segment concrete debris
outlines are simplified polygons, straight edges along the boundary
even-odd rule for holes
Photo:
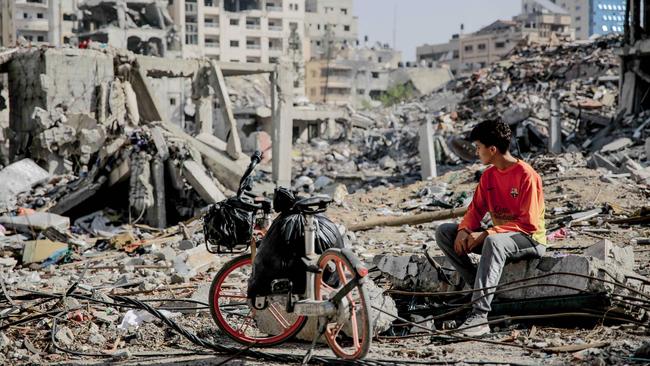
[[[23,159],[8,166],[0,171],[0,210],[5,211],[12,208],[16,201],[16,195],[29,190],[35,185],[49,180],[51,177],[48,172],[43,169],[29,159]]]

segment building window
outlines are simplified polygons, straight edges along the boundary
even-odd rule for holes
[[[484,50],[486,49],[486,45],[484,44],[478,44],[478,50]]]
[[[37,18],[39,19],[43,19],[43,13],[37,13]]]
[[[466,45],[464,48],[465,52],[472,52],[473,50],[473,46],[471,45]]]
[[[603,25],[602,27],[602,31],[607,32],[608,30],[608,29],[607,25]]]
[[[373,72],[371,73],[372,77],[372,78],[377,79],[379,78],[379,72]]]
[[[348,25],[344,25],[344,31],[350,31],[350,26]]]
[[[43,42],[45,41],[44,36],[37,36],[37,41],[39,42]]]
[[[277,64],[278,62],[278,57],[269,57],[269,63]]]
[[[239,25],[239,19],[230,19],[230,25],[234,25],[235,26]]]
[[[231,40],[230,43],[230,47],[237,48],[235,47],[239,47],[239,41],[237,40]]]
[[[581,7],[580,5],[576,5],[575,10],[578,11],[582,8]]]
[[[341,13],[347,15],[348,13],[347,9],[345,8],[341,8]]]
[[[204,0],[204,5],[207,7],[211,7],[216,5],[218,1],[219,0]]]
[[[316,41],[316,45],[319,46],[321,45],[321,41]]]
[[[495,44],[495,48],[505,48],[505,42],[496,42]]]
[[[357,92],[358,95],[365,95],[365,90],[363,89],[358,89]]]
[[[29,14],[27,13],[23,13],[23,19],[29,19]]]
[[[576,29],[576,33],[577,32],[581,31],[581,27],[576,27],[575,31]]]
[[[320,30],[321,29],[321,25],[319,24],[317,24],[317,29]]]
[[[577,21],[580,21],[582,19],[580,18],[582,17],[579,16],[575,17],[576,22]]]
[[[174,98],[170,98],[169,100],[169,104],[172,106],[176,105],[176,99]]]

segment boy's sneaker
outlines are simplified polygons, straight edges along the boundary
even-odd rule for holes
[[[472,312],[471,314],[461,326],[457,328],[457,331],[455,332],[468,337],[476,337],[491,333],[488,323],[487,314],[484,314]]]

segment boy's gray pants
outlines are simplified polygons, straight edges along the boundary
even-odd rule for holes
[[[504,267],[506,263],[528,258],[537,258],[543,255],[546,250],[545,246],[534,241],[530,236],[517,232],[503,233],[488,235],[482,244],[472,251],[482,255],[477,269],[467,255],[458,255],[454,250],[454,243],[458,229],[458,224],[448,223],[439,226],[436,232],[436,238],[437,244],[468,285],[474,283],[474,289],[478,290],[473,292],[472,299],[474,312],[486,314],[491,310],[491,304],[496,288],[489,288],[498,285]]]

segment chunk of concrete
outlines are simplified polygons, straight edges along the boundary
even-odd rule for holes
[[[588,166],[594,168],[604,168],[610,171],[615,174],[620,173],[620,169],[613,163],[609,159],[598,153],[594,153],[591,157],[588,162]]]
[[[202,245],[180,253],[174,260],[174,266],[175,274],[180,277],[186,282],[198,274],[206,271],[218,263],[219,261],[218,257],[213,254],[209,253],[204,245]]]
[[[630,146],[634,143],[633,142],[630,138],[624,137],[623,138],[619,138],[603,146],[600,151],[603,153],[612,152],[618,151]]]
[[[183,174],[190,184],[195,190],[206,202],[212,204],[224,200],[226,197],[217,187],[205,172],[200,164],[192,160],[186,160],[183,164]]]
[[[382,273],[393,285],[395,289],[411,291],[440,292],[457,290],[462,283],[460,276],[456,271],[451,271],[443,270],[443,274],[452,283],[448,283],[434,267],[429,262],[423,255],[397,256],[386,254],[374,256],[373,262]],[[435,257],[434,260],[439,264],[446,268],[454,268],[447,261],[445,257]]]
[[[13,209],[16,202],[16,196],[20,193],[30,190],[35,185],[39,183],[45,182],[52,177],[47,171],[43,169],[30,159],[24,159],[9,165],[0,172],[0,211]]]
[[[617,265],[626,270],[630,271],[634,271],[634,263],[635,261],[633,248],[631,246],[621,247],[614,245],[611,241],[604,239],[586,249],[583,253],[584,256],[596,258],[606,263]]]
[[[45,212],[35,212],[29,215],[17,216],[0,216],[0,224],[7,228],[10,228],[22,232],[26,232],[41,231],[51,227],[66,230],[70,225],[70,219],[67,217]]]

